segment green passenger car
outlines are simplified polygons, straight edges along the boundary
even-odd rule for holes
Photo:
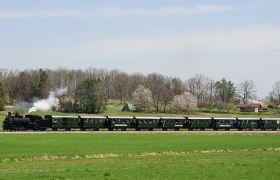
[[[46,115],[45,118],[49,119],[51,123],[51,127],[53,131],[57,131],[59,129],[65,129],[66,131],[70,131],[72,127],[73,128],[80,128],[80,120],[78,116],[54,116]]]
[[[97,131],[101,128],[107,128],[107,118],[103,116],[80,116],[80,121],[81,127],[79,128],[83,131],[87,129],[91,129]]]
[[[239,130],[243,130],[246,129],[250,130],[257,129],[262,129],[262,121],[261,123],[260,118],[238,118],[238,119],[240,122],[240,126]]]
[[[173,130],[177,131],[183,128],[186,128],[186,125],[187,119],[182,117],[161,117],[160,120],[160,125],[159,123],[160,129],[161,127],[163,131],[167,131],[169,129],[175,129]]]
[[[135,121],[135,122],[134,126],[137,131],[140,131],[142,129],[146,129],[150,131],[151,131],[155,128],[158,128],[160,120],[160,117],[134,117]]]
[[[209,128],[213,128],[214,123],[213,118],[196,117],[190,117],[188,118],[187,119],[187,126],[190,131],[195,130],[193,129],[197,129],[204,130]]]
[[[235,118],[215,118],[215,120],[213,124],[213,129],[216,130],[223,129],[227,131],[231,129],[237,129],[238,127],[238,120]]]
[[[280,118],[262,118],[261,121],[262,121],[262,125],[263,129],[261,130],[265,130],[269,129],[274,130],[280,129]]]
[[[107,120],[108,118],[108,129],[109,131],[113,131],[115,129],[121,129],[122,131],[126,131],[127,128],[131,128],[135,126],[133,125],[135,122],[134,117],[109,117],[108,115]]]

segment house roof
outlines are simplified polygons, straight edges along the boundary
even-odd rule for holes
[[[235,107],[239,108],[262,108],[261,104],[240,104]]]

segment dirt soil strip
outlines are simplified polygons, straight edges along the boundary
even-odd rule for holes
[[[14,135],[15,134],[183,134],[190,135],[194,134],[201,135],[233,135],[237,134],[244,135],[263,135],[267,134],[276,135],[280,135],[280,131],[104,131],[80,131],[76,130],[78,131],[44,131],[40,132],[34,131],[19,131],[7,132],[1,131],[0,134]]]

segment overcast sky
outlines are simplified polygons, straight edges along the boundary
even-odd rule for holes
[[[138,72],[146,74],[156,72],[167,75],[179,77],[185,80],[197,74],[202,74],[216,80],[225,78],[237,84],[246,79],[254,80],[260,98],[267,95],[275,82],[280,80],[280,0],[218,0],[208,1],[198,0],[194,1],[180,0],[108,0],[104,1],[82,0],[0,0],[0,68],[16,69],[45,68],[55,69],[61,67],[86,69],[87,67],[104,68],[109,70],[116,69],[130,73]]]

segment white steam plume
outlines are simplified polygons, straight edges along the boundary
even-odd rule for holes
[[[43,99],[35,102],[33,103],[33,107],[30,108],[28,113],[34,112],[38,110],[45,111],[51,110],[54,107],[58,108],[59,106],[59,99],[57,97],[64,95],[68,90],[67,88],[62,88],[54,91],[50,91],[49,96],[47,99]]]

